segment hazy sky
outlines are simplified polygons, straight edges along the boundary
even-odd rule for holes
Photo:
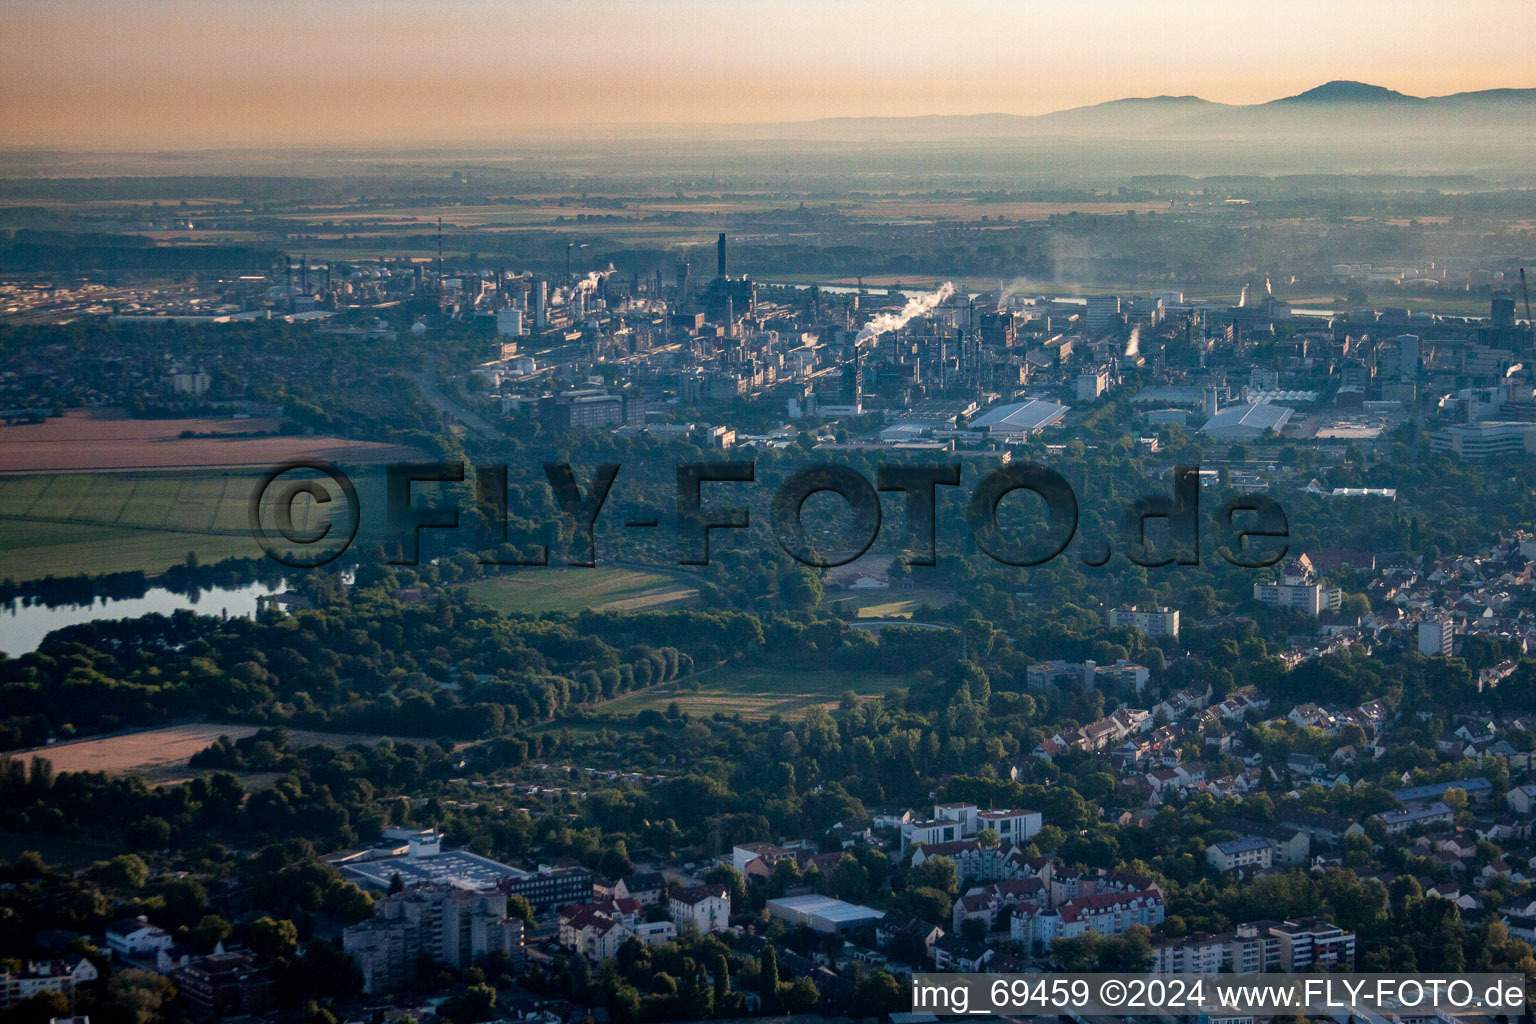
[[[304,0],[9,0],[0,37],[0,144],[130,147],[252,143],[328,143],[508,139],[533,126],[630,123],[798,120],[827,116],[999,112],[1038,113],[1133,95],[1188,94],[1234,103],[1265,101],[1337,78],[1358,79],[1421,95],[1536,83],[1529,0],[878,0]]]

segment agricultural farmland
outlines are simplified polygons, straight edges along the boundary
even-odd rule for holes
[[[471,598],[503,613],[524,613],[565,612],[573,614],[589,609],[616,611],[636,611],[680,608],[697,598],[699,592],[684,581],[662,573],[603,567],[586,569],[533,568],[468,585],[465,589]]]

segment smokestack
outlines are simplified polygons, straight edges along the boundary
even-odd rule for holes
[[[535,328],[542,330],[548,326],[548,282],[542,279],[531,282],[529,297],[529,303],[532,309]]]
[[[568,279],[571,274],[571,259],[573,244],[568,242],[566,251],[565,266],[565,275]]]
[[[719,235],[717,241],[717,277],[724,279],[727,275],[726,234],[722,232]]]
[[[309,293],[307,282],[307,255],[301,255],[301,287],[303,294],[308,295]]]

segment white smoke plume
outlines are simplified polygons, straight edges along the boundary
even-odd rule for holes
[[[1139,355],[1139,349],[1140,335],[1141,327],[1138,325],[1132,329],[1124,354],[1125,358],[1133,358]]]
[[[575,287],[578,292],[589,293],[595,291],[604,279],[615,272],[614,268],[611,264],[606,270],[589,272],[584,279],[578,282]]]
[[[935,292],[910,298],[901,311],[894,313],[881,313],[870,320],[861,330],[855,341],[857,345],[882,334],[902,328],[912,319],[929,313],[953,294],[955,290],[952,282],[946,282]]]
[[[589,294],[595,292],[604,279],[615,272],[615,268],[611,264],[606,270],[589,272],[584,278],[568,288],[556,288],[550,296],[549,302],[551,306],[563,306],[577,294]]]

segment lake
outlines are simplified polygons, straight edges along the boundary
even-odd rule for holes
[[[151,587],[143,597],[115,600],[99,598],[91,605],[64,605],[49,607],[39,604],[25,605],[17,601],[8,606],[0,606],[0,651],[13,657],[35,650],[48,633],[66,626],[104,620],[133,618],[152,613],[170,614],[178,610],[186,609],[200,614],[249,617],[255,614],[259,598],[282,592],[284,587],[256,582],[237,587],[219,587],[201,590],[195,597],[158,587]]]

